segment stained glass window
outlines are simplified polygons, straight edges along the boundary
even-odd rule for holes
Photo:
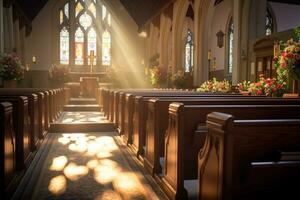
[[[88,9],[89,9],[94,16],[95,18],[96,16],[96,8],[94,3],[91,3]]]
[[[75,33],[75,64],[78,65],[83,65],[84,63],[84,54],[83,56],[84,48],[84,34],[82,30],[80,29],[82,28],[77,28],[76,32]]]
[[[85,13],[81,15],[79,19],[80,25],[84,27],[85,31],[92,23],[92,19],[90,15],[85,12]]]
[[[64,20],[64,15],[62,9],[60,12],[60,24],[62,24]]]
[[[69,17],[69,3],[66,3],[64,9],[65,14],[68,19]]]
[[[230,74],[232,73],[233,65],[233,48],[234,32],[234,26],[232,18],[231,19],[229,24],[228,33],[228,73]]]
[[[104,20],[107,14],[107,11],[105,6],[103,4],[102,7],[102,20]]]
[[[84,8],[81,3],[82,2],[78,2],[75,9],[75,14],[76,18],[78,15]]]
[[[274,31],[274,21],[269,8],[267,8],[266,13],[266,35],[271,35]]]
[[[88,44],[87,49],[88,47],[88,55],[90,56],[91,51],[95,52],[94,53],[94,56],[96,56],[97,46],[97,36],[95,31],[94,28],[91,28],[89,32],[88,31],[88,36],[87,40]],[[88,60],[88,64],[92,63],[90,61],[90,57]],[[96,65],[96,60],[95,58],[93,64]]]
[[[187,36],[187,38],[185,48],[185,72],[191,72],[193,67],[193,38],[192,33],[190,29],[188,29]]]
[[[108,25],[111,26],[111,16],[109,12],[108,17]]]
[[[107,66],[111,64],[111,56],[110,52],[111,46],[111,36],[109,32],[107,31],[105,31],[102,36],[102,65]]]
[[[69,34],[68,30],[65,27],[61,30],[60,35],[60,62],[61,64],[65,64],[68,65],[69,63]]]
[[[111,16],[106,7],[102,4],[100,0],[72,0],[75,5],[70,7],[71,0],[68,0],[59,10],[59,37],[60,35],[59,44],[60,50],[59,59],[61,64],[82,65],[90,65],[91,63],[90,56],[93,51],[95,58],[93,64],[95,65],[100,61],[104,65],[111,65],[111,35],[108,28],[111,26]],[[103,25],[100,29],[95,24],[103,19]],[[99,9],[102,10],[102,15],[97,13]],[[98,47],[102,40],[102,47]],[[74,48],[70,48],[70,45],[74,46]],[[70,21],[76,22],[71,24]],[[98,54],[102,55],[97,57]]]

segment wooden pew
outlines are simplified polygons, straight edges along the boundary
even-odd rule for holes
[[[30,143],[31,151],[32,151],[36,150],[39,146],[41,142],[40,137],[41,139],[40,126],[39,111],[38,96],[35,94],[26,92],[18,91],[20,92],[14,91],[12,92],[0,92],[0,95],[11,96],[26,96],[28,99],[28,105],[30,120]]]
[[[132,142],[137,144],[137,148],[141,149],[145,146],[146,151],[144,159],[144,166],[152,175],[156,174],[160,174],[162,171],[162,167],[160,163],[160,158],[164,156],[164,139],[165,135],[168,125],[169,105],[174,102],[182,103],[186,105],[210,105],[229,104],[227,105],[236,104],[242,105],[244,104],[253,105],[257,104],[266,105],[279,105],[283,104],[294,105],[300,105],[300,99],[265,98],[248,97],[242,96],[232,98],[228,97],[223,97],[213,96],[207,97],[204,96],[200,97],[194,97],[176,98],[162,97],[148,100],[147,105],[148,109],[146,111],[142,111],[139,113],[146,113],[147,116],[142,119],[140,123],[137,120],[134,120],[134,127],[136,127],[140,124],[145,124],[146,120],[146,125],[145,136],[141,134],[145,133],[141,129],[137,134],[136,128],[134,128],[134,134],[133,138],[137,138],[141,141],[137,143],[136,139]],[[145,139],[143,142],[143,137]]]
[[[49,125],[48,115],[49,109],[48,100],[49,102],[49,93],[44,91],[44,90],[33,88],[16,88],[14,89],[0,89],[0,95],[20,95],[29,94],[29,95],[33,93],[37,95],[38,99],[38,124],[39,138],[42,139],[44,138],[48,131]]]
[[[132,129],[133,131],[132,123],[133,125],[132,118],[134,110],[134,97],[136,96],[149,97],[173,97],[180,96],[180,97],[211,96],[211,94],[207,94],[195,92],[187,91],[175,91],[153,90],[139,90],[141,91],[129,92],[122,92],[120,93],[121,97],[119,103],[119,119],[118,127],[119,129],[120,135],[124,135],[124,139],[126,143],[131,144],[132,142]],[[230,96],[236,96],[234,95],[216,95],[219,96],[223,96],[221,97]]]
[[[249,199],[294,199],[299,196],[300,164],[300,119],[281,119],[275,120],[271,119],[259,120],[241,120],[231,115],[220,113],[212,113],[207,116],[207,126],[209,130],[206,139],[204,147],[199,154],[199,165],[198,169],[199,173],[199,200],[206,200],[213,199],[217,200],[238,199],[242,200]]]
[[[1,146],[1,166],[1,188],[1,194],[6,195],[3,197],[8,199],[10,195],[9,195],[12,191],[16,181],[17,177],[16,165],[16,161],[15,157],[16,155],[16,151],[15,134],[13,130],[12,117],[13,119],[13,107],[11,103],[7,102],[3,102],[1,103],[0,104],[0,126],[1,140],[0,138]]]
[[[30,137],[30,122],[28,108],[28,101],[27,97],[21,96],[0,96],[0,102],[10,102],[13,106],[13,120],[12,118],[13,125],[13,129],[15,134],[14,138],[15,138],[14,144],[15,143],[16,154],[15,156],[16,162],[15,160],[17,170],[21,170],[25,168],[25,166],[28,167],[32,159],[32,155],[31,150],[34,148],[30,148],[33,144],[29,143],[31,142]]]
[[[268,118],[272,119],[285,118],[300,118],[300,105],[185,105],[181,103],[172,103],[169,108],[169,123],[165,139],[165,149],[164,170],[161,183],[164,190],[171,199],[187,199],[187,192],[184,186],[184,181],[198,178],[197,177],[197,155],[199,151],[203,146],[206,137],[205,124],[207,114],[214,112],[222,112],[231,114],[240,119],[259,119]],[[196,132],[196,130],[200,123],[201,130]]]

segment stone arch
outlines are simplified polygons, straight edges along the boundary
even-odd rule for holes
[[[187,11],[191,4],[193,8],[193,6],[192,2],[188,1],[181,0],[174,3],[173,22],[173,27],[172,31],[173,37],[173,60],[172,65],[173,63],[172,69],[172,73],[173,73],[182,66],[182,38],[181,40],[182,34],[182,30]]]
[[[210,30],[210,26],[212,18],[213,12],[213,8],[214,2],[210,0],[197,0],[199,1],[195,1],[195,7],[194,11],[195,15],[195,19],[194,23],[195,29],[194,46],[195,50],[194,63],[194,85],[198,85],[208,79],[208,75],[209,71],[208,66],[208,60],[206,59],[208,55],[208,45],[207,40]]]

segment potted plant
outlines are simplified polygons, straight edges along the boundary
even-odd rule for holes
[[[167,68],[165,68],[160,66],[156,67],[157,66],[150,68],[150,80],[153,87],[158,88],[165,88],[167,85],[168,79],[168,75]]]
[[[297,97],[298,95],[298,82],[300,79],[300,29],[296,29],[295,32],[295,37],[288,40],[286,42],[280,41],[278,47],[276,54],[274,56],[276,71],[278,76],[278,80],[282,82],[286,82],[293,81],[293,87],[292,92],[296,94]]]
[[[219,93],[226,93],[230,92],[231,88],[231,85],[227,80],[219,81],[215,78],[211,79],[213,80],[209,80],[203,83],[197,90],[197,91],[202,92]]]
[[[63,87],[64,83],[65,83],[69,80],[68,79],[69,70],[67,66],[60,66],[56,64],[53,64],[49,69],[49,78],[52,82],[55,87]]]
[[[286,84],[285,82],[281,83],[281,82],[274,78],[269,78],[265,79],[263,75],[260,75],[260,78],[258,82],[252,83],[250,85],[248,89],[251,95],[257,96],[264,95],[271,97],[282,97],[286,89]]]
[[[244,81],[242,82],[237,84],[237,89],[239,92],[240,93],[245,96],[248,96],[250,94],[249,90],[251,83],[250,81]]]
[[[180,70],[179,69],[176,73],[171,76],[171,79],[173,87],[177,88],[178,89],[183,89],[187,87],[187,80],[188,82],[186,74],[182,71]]]
[[[16,53],[12,53],[10,54],[4,54],[0,55],[0,77],[2,78],[4,87],[17,87],[17,81],[19,81],[23,78],[25,70],[25,68],[23,67],[19,58]]]

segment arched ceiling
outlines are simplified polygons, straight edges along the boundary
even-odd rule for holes
[[[161,10],[163,8],[168,4],[175,0],[120,0],[120,1],[139,27],[141,27],[150,19],[154,16],[158,14]],[[4,0],[4,3],[11,4],[11,2],[14,2],[18,3],[26,15],[27,15],[28,19],[33,20],[48,1],[49,0]],[[298,0],[268,0],[268,1],[285,3],[294,4],[300,5],[300,1]],[[217,3],[221,2],[221,0],[216,0],[216,4]],[[104,0],[107,1],[109,0]]]

